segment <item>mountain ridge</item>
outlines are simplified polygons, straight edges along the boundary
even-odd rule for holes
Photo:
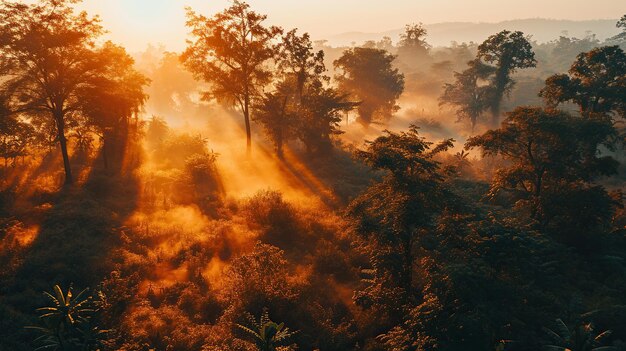
[[[551,41],[566,33],[570,36],[581,38],[589,34],[595,34],[599,40],[604,40],[619,33],[619,29],[615,25],[618,19],[576,20],[566,20],[543,18],[530,18],[526,19],[507,20],[498,22],[445,22],[424,24],[428,31],[427,41],[434,46],[445,46],[454,41],[459,42],[481,42],[490,35],[505,29],[512,30],[520,30],[532,36],[532,39],[540,43]],[[360,44],[369,40],[379,40],[388,35],[396,43],[404,28],[398,28],[385,31],[374,32],[352,31],[331,35],[324,38],[332,45],[339,46],[343,45]]]

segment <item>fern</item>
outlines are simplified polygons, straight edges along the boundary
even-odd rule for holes
[[[257,347],[258,351],[276,351],[278,347],[283,346],[286,340],[298,332],[296,331],[290,331],[288,327],[285,327],[284,323],[277,324],[271,320],[267,309],[265,309],[257,321],[255,317],[248,313],[245,316],[250,326],[236,324],[236,326],[250,336]]]

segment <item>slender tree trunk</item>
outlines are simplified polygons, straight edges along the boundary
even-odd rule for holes
[[[492,120],[492,124],[494,128],[498,128],[500,123],[500,118],[501,106],[506,90],[507,83],[509,82],[509,70],[503,67],[499,67],[496,73],[495,80],[495,90],[493,100],[491,106]]]
[[[303,101],[303,96],[304,86],[306,78],[303,74],[303,71],[301,71],[301,73],[298,78],[298,88],[297,86],[298,101],[299,105],[302,105]]]
[[[58,112],[59,113],[55,113],[55,118],[57,126],[58,137],[61,149],[63,159],[65,174],[65,185],[69,185],[73,184],[73,179],[70,165],[70,161],[68,152],[67,147],[67,141],[64,132],[64,117],[62,113]]]
[[[371,124],[373,112],[369,108],[367,109],[363,108],[359,108],[358,111],[358,115],[357,122],[358,122],[367,130]]]
[[[250,99],[248,94],[247,93],[244,99],[244,112],[243,110],[244,115],[246,132],[247,144],[246,142],[247,152],[247,156],[250,157],[251,155],[251,129],[250,122],[249,109]]]
[[[284,158],[283,145],[282,139],[278,139],[276,145],[276,153],[278,158],[282,160]]]
[[[283,150],[283,146],[285,138],[285,125],[286,109],[289,96],[285,94],[281,108],[280,120],[278,127],[278,134],[276,140],[276,153],[278,158],[282,160],[284,155]]]
[[[491,108],[492,118],[492,123],[491,123],[493,128],[498,128],[500,123],[501,100],[501,97],[496,97],[496,99],[493,104]]]

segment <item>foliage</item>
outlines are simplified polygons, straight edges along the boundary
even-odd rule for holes
[[[397,133],[386,131],[384,135],[369,143],[367,149],[357,151],[357,156],[361,158],[373,168],[390,171],[394,178],[401,182],[411,183],[421,181],[440,181],[444,178],[439,172],[439,163],[432,158],[437,154],[443,152],[452,147],[453,139],[448,139],[432,147],[433,143],[426,141],[425,138],[420,136],[417,126],[411,126],[407,132]]]
[[[420,234],[432,226],[434,218],[447,206],[450,195],[443,184],[451,170],[441,168],[439,162],[433,159],[438,154],[444,152],[452,146],[452,140],[446,140],[433,146],[418,134],[418,128],[412,125],[407,132],[395,133],[386,131],[384,135],[369,143],[367,149],[357,151],[357,155],[373,168],[387,171],[388,175],[380,182],[372,186],[350,204],[348,212],[354,221],[356,233],[366,240],[368,254],[371,258],[374,273],[376,277],[371,283],[380,288],[369,288],[355,295],[357,303],[369,306],[370,300],[396,310],[407,302],[407,295],[412,289],[414,282],[413,272],[415,243]],[[370,292],[375,292],[384,286],[380,296],[371,296]],[[380,300],[389,299],[394,302]]]
[[[309,152],[315,151],[319,152],[329,150],[332,142],[332,137],[343,133],[339,128],[342,119],[342,115],[354,109],[358,104],[349,100],[348,96],[331,87],[313,86],[303,98],[300,113],[300,120],[298,125],[297,134],[298,138],[304,143]]]
[[[602,345],[610,336],[612,332],[608,330],[600,333],[595,332],[593,325],[590,323],[581,325],[576,327],[573,332],[568,327],[561,319],[557,319],[555,325],[557,326],[556,331],[545,327],[544,330],[554,344],[544,345],[543,349],[547,351],[564,351],[568,350],[573,351],[617,351],[618,347],[604,346]]]
[[[283,146],[289,139],[293,139],[298,122],[297,106],[294,106],[297,102],[293,100],[297,98],[292,92],[288,91],[289,87],[282,85],[274,92],[265,93],[259,100],[255,109],[253,119],[262,125],[266,134],[274,145],[276,154],[281,159],[283,155]]]
[[[165,120],[158,116],[153,115],[150,119],[147,124],[146,133],[146,140],[152,148],[157,148],[161,146],[161,145],[168,136],[170,129]]]
[[[264,310],[257,323],[253,315],[246,314],[250,327],[239,324],[236,325],[251,337],[256,345],[259,351],[275,351],[280,349],[280,345],[285,343],[285,341],[297,332],[291,332],[288,327],[285,327],[284,323],[277,324],[270,319],[268,311]]]
[[[203,210],[207,211],[215,212],[214,208],[218,203],[223,193],[223,189],[221,179],[216,165],[218,154],[205,152],[191,155],[186,159],[182,175],[175,185],[179,191],[174,198],[179,200],[184,199],[179,203],[189,203],[199,205]]]
[[[169,133],[165,139],[154,149],[154,157],[157,162],[167,164],[180,169],[184,168],[185,162],[190,157],[197,154],[201,155],[207,153],[207,139],[198,134],[179,133]]]
[[[283,158],[283,147],[289,140],[298,139],[304,144],[308,152],[325,152],[331,149],[333,136],[341,133],[338,128],[342,118],[341,114],[346,113],[356,107],[358,103],[348,101],[348,94],[341,94],[332,87],[327,86],[328,77],[322,75],[325,70],[323,51],[314,52],[307,32],[299,37],[293,29],[284,36],[278,63],[278,68],[283,74],[283,79],[277,83],[274,92],[265,93],[261,98],[255,109],[254,119],[262,124],[267,135],[274,145],[278,157]]]
[[[383,50],[357,47],[346,50],[340,58],[334,61],[334,67],[342,72],[335,77],[341,90],[349,94],[360,101],[358,108],[359,122],[365,126],[375,121],[385,122],[389,120],[392,114],[398,110],[397,100],[404,90],[404,76],[392,65],[396,57]]]
[[[184,67],[180,59],[180,55],[174,52],[164,52],[162,58],[152,67],[150,67],[148,74],[152,81],[147,91],[150,98],[148,102],[158,114],[169,116],[179,113],[186,112],[186,108],[195,105],[193,96],[197,88],[197,83],[194,79],[192,74]]]
[[[263,89],[271,80],[272,72],[266,68],[266,63],[277,55],[277,49],[274,40],[282,31],[279,27],[263,27],[266,16],[252,11],[247,3],[235,0],[230,8],[209,18],[198,14],[189,8],[187,10],[187,24],[195,41],[190,41],[188,47],[180,58],[196,78],[202,79],[210,84],[210,90],[204,93],[204,100],[216,99],[238,107],[243,113],[247,137],[247,149],[250,153],[251,145],[250,112],[251,105],[260,95]]]
[[[41,345],[35,350],[42,350],[46,349],[66,351],[83,350],[97,350],[101,348],[101,341],[108,331],[100,329],[92,324],[92,317],[98,310],[98,302],[91,297],[86,295],[87,288],[74,296],[70,288],[64,293],[59,285],[55,285],[52,293],[44,292],[52,304],[48,307],[43,307],[36,310],[42,313],[39,317],[44,326],[40,327],[28,327],[43,333],[34,341]]]
[[[28,147],[34,143],[35,135],[35,130],[32,125],[14,116],[8,115],[0,115],[0,157],[4,158],[6,167],[8,159],[12,159],[14,164],[17,158],[26,156],[28,153]]]
[[[54,127],[43,128],[47,131],[54,130],[63,155],[66,185],[73,182],[67,146],[66,130],[71,123],[95,115],[89,111],[85,111],[83,102],[92,101],[90,108],[104,111],[103,102],[98,99],[92,99],[94,93],[110,92],[126,98],[128,93],[126,84],[114,84],[122,66],[126,72],[132,72],[132,60],[119,60],[122,49],[106,43],[101,49],[96,46],[97,40],[104,32],[97,17],[90,18],[85,12],[77,13],[73,7],[75,1],[65,0],[46,0],[31,5],[18,2],[3,2],[0,13],[0,74],[9,78],[2,81],[0,92],[7,99],[11,113],[25,115],[30,119],[41,119],[43,124]],[[143,102],[142,88],[145,82],[138,73],[130,73],[139,99],[133,101],[135,107]],[[123,89],[118,91],[111,89]]]
[[[557,74],[547,78],[545,87],[540,94],[545,100],[548,106],[555,108],[562,103],[570,101],[579,106],[581,114],[587,115],[592,113],[617,114],[624,118],[626,110],[624,96],[626,96],[626,55],[622,49],[617,46],[605,46],[607,47],[596,48],[588,52],[580,53],[571,67],[568,74]]]
[[[618,21],[616,24],[616,27],[621,29],[623,31],[622,32],[608,39],[607,38],[607,43],[616,44],[624,44],[625,41],[626,43],[626,15],[623,15]]]
[[[257,242],[253,251],[234,260],[228,270],[226,277],[227,287],[223,293],[232,303],[244,304],[244,307],[256,307],[281,301],[294,299],[298,293],[297,285],[289,280],[289,270],[288,263],[284,257],[284,251],[274,246]]]
[[[465,148],[481,147],[484,156],[501,156],[510,162],[509,166],[500,169],[492,181],[491,196],[503,189],[511,189],[522,193],[517,204],[528,209],[531,217],[545,225],[559,215],[567,215],[569,210],[568,220],[588,229],[600,220],[589,221],[587,217],[581,218],[571,206],[556,206],[552,202],[558,199],[564,199],[577,192],[582,192],[587,195],[576,196],[576,203],[584,203],[587,197],[585,208],[598,210],[587,214],[606,219],[606,208],[600,204],[609,200],[608,196],[589,196],[590,192],[607,193],[600,187],[593,187],[590,182],[598,176],[615,174],[618,163],[612,157],[599,155],[598,149],[602,144],[611,147],[611,137],[616,134],[610,120],[600,115],[595,115],[588,118],[575,117],[563,112],[532,107],[519,107],[508,114],[500,129],[492,130],[468,140]],[[567,212],[558,213],[557,209]]]
[[[413,350],[478,350],[493,349],[500,338],[520,340],[520,349],[535,349],[538,336],[534,329],[523,327],[529,322],[545,321],[552,305],[551,295],[542,293],[541,288],[551,274],[541,265],[553,256],[554,245],[539,233],[526,232],[489,219],[482,220],[472,215],[459,215],[448,213],[439,217],[435,229],[418,237],[416,261],[420,263],[415,269],[422,278],[413,291],[415,302],[408,306],[400,321],[377,337],[388,349]],[[537,285],[532,287],[527,286],[529,280],[537,279]],[[536,310],[528,311],[526,303],[531,301]]]
[[[626,15],[623,15],[620,19],[616,24],[616,27],[619,28],[625,29],[626,27]]]
[[[109,169],[109,160],[113,157],[120,159],[124,156],[125,142],[129,136],[137,135],[138,129],[138,115],[147,98],[143,88],[148,85],[149,80],[133,68],[134,61],[123,48],[108,42],[101,48],[101,55],[111,61],[108,65],[108,77],[94,86],[84,88],[84,96],[81,101],[81,111],[85,120],[83,124],[91,127],[100,138],[102,145],[102,155],[105,169]]]
[[[493,90],[491,86],[485,84],[485,82],[495,71],[496,69],[483,63],[478,59],[468,62],[468,68],[464,71],[460,73],[455,72],[455,82],[451,84],[447,82],[444,87],[444,91],[440,99],[440,105],[448,104],[457,106],[457,111],[458,121],[465,119],[469,120],[473,132],[479,116],[488,108]]]
[[[493,117],[493,124],[498,125],[502,99],[513,88],[514,82],[510,75],[517,70],[536,66],[536,59],[530,43],[523,33],[519,31],[512,32],[505,30],[491,36],[480,45],[479,44],[477,57],[495,66],[495,71],[492,81],[493,93],[489,104]]]
[[[283,38],[280,48],[280,54],[278,64],[278,68],[288,77],[295,78],[296,96],[300,100],[304,94],[305,85],[310,84],[320,84],[324,78],[321,76],[326,70],[324,63],[324,51],[320,50],[316,52],[313,50],[313,46],[308,33],[304,33],[302,36],[298,36],[295,29],[288,32]]]
[[[407,24],[404,29],[404,32],[400,34],[400,39],[398,43],[398,59],[411,67],[415,67],[420,64],[423,64],[428,57],[429,52],[432,46],[426,42],[425,38],[427,35],[427,30],[421,22],[417,24]]]
[[[33,32],[64,29],[54,21],[69,25],[68,37],[46,36],[80,44],[60,46],[34,38],[19,43],[61,62],[45,64],[51,79],[93,63],[92,77],[72,91],[64,126],[72,159],[78,159],[94,137],[101,136],[99,157],[125,154],[146,162],[140,169],[124,163],[124,172],[105,175],[90,167],[96,155],[86,155],[78,185],[57,192],[49,164],[60,158],[57,122],[46,113],[19,110],[30,101],[2,84],[21,77],[0,72],[0,149],[0,153],[20,156],[12,166],[0,170],[0,349],[22,351],[34,348],[84,350],[249,351],[253,349],[407,351],[539,350],[546,343],[551,350],[610,350],[623,347],[626,339],[626,260],[625,213],[622,205],[623,169],[615,160],[623,157],[616,141],[621,105],[619,50],[597,47],[601,43],[591,34],[579,39],[566,36],[542,45],[511,31],[497,34],[484,43],[477,58],[478,44],[465,43],[433,48],[426,43],[423,25],[408,25],[396,46],[389,37],[346,48],[359,65],[359,84],[371,84],[362,98],[324,76],[327,63],[341,60],[346,49],[312,41],[308,34],[270,27],[244,3],[235,1],[227,10],[208,17],[188,11],[192,40],[184,57],[153,48],[137,56],[140,69],[152,77],[150,109],[173,122],[211,113],[217,122],[232,112],[196,100],[195,89],[206,89],[205,98],[242,108],[233,92],[243,94],[249,86],[249,117],[262,128],[282,160],[223,158],[208,148],[209,139],[228,154],[228,124],[213,125],[201,135],[155,115],[143,122],[146,78],[136,72],[134,61],[123,48],[94,37],[81,41],[71,36],[89,29],[75,27],[84,15],[73,11],[79,0],[41,0],[34,5],[2,2],[1,10],[24,14],[25,28]],[[494,103],[499,83],[512,98],[501,108],[513,110],[498,128],[469,139],[466,148],[480,148],[483,154],[454,148],[452,136],[466,137],[469,128],[452,126],[453,114],[436,108],[435,98],[456,108],[457,117],[475,124]],[[401,102],[416,105],[384,131],[354,127],[346,114],[357,106],[373,109],[370,95],[388,99],[371,117],[374,123],[390,117],[399,101],[401,72],[406,72],[407,91]],[[584,50],[575,72],[565,75],[576,99],[557,99],[546,109],[535,106],[546,74],[563,71]],[[571,329],[541,330],[561,315],[572,321],[584,310],[591,310]],[[572,115],[555,109],[568,103],[595,100],[593,111]],[[36,292],[57,282],[49,306],[34,313],[44,297]],[[96,295],[62,290],[71,280],[82,286],[98,286]],[[244,196],[264,180],[279,187]],[[412,126],[402,130],[404,121],[417,120],[422,129]],[[538,69],[512,73],[532,64],[535,55]],[[253,177],[232,172],[241,169],[259,172]],[[220,83],[236,89],[218,94]],[[341,67],[340,80],[354,78]],[[204,82],[194,82],[184,65]],[[67,67],[71,57],[79,66]]]
[[[569,62],[583,52],[587,52],[599,46],[600,46],[600,41],[594,37],[596,35],[589,35],[579,39],[574,37],[560,36],[558,40],[556,40],[552,43],[554,46],[551,59],[553,65],[560,65],[565,64],[569,65]],[[556,71],[561,71],[560,66]]]

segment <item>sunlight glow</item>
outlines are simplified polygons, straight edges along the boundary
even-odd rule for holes
[[[151,27],[166,25],[161,21],[168,17],[170,11],[174,6],[179,5],[172,1],[164,0],[136,0],[132,1],[121,1],[120,4],[123,8],[127,17],[139,26],[144,25]]]
[[[420,22],[427,24],[450,22],[494,22],[535,17],[574,20],[615,19],[623,6],[621,0],[600,0],[594,3],[577,0],[555,0],[548,2],[536,0],[530,0],[518,5],[514,12],[510,2],[497,2],[490,0],[467,1],[463,0],[422,1],[393,0],[388,2],[347,0],[338,2],[329,0],[309,1],[287,1],[249,0],[250,5],[257,11],[268,16],[268,23],[288,28],[295,27],[310,33],[314,39],[332,39],[333,36],[348,32],[376,33],[400,29],[405,23]],[[110,33],[110,38],[132,50],[143,50],[148,43],[166,45],[169,50],[181,50],[184,46],[188,31],[185,27],[185,7],[189,6],[204,14],[212,14],[228,6],[228,0],[86,0],[79,6],[92,14],[99,14]],[[541,15],[537,17],[537,8],[541,8]]]

